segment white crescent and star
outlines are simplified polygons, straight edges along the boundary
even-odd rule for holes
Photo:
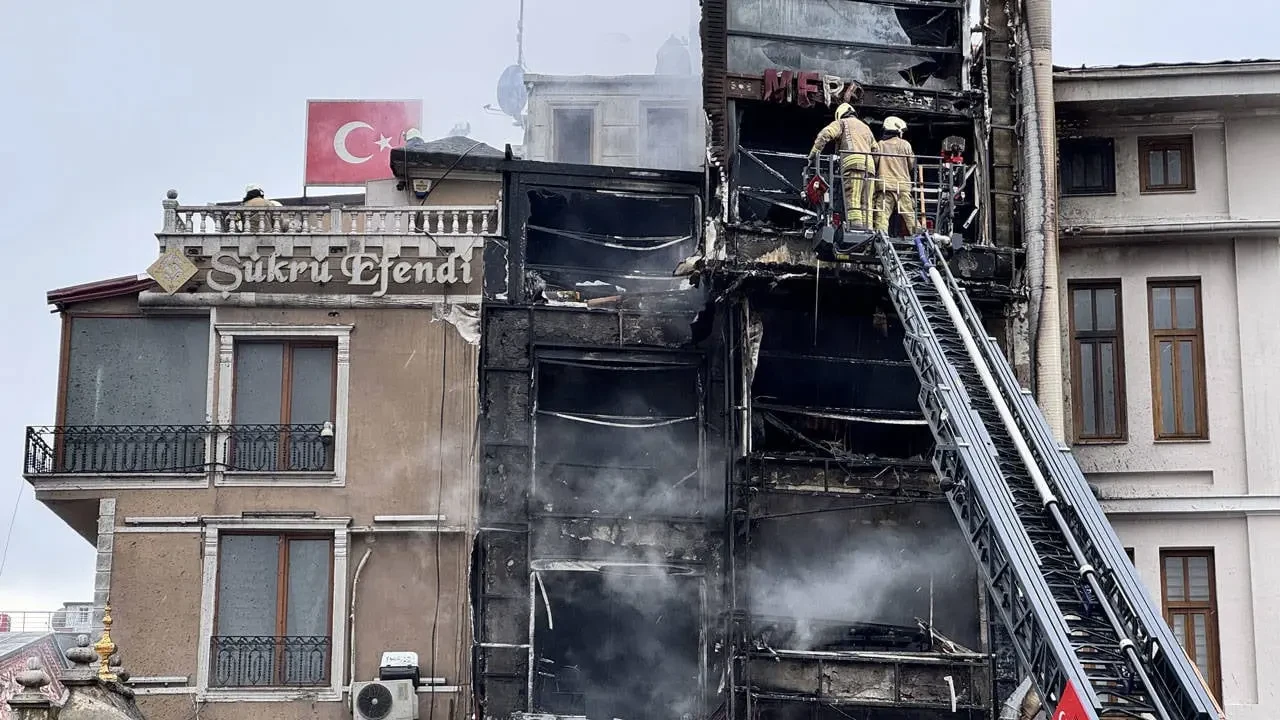
[[[341,126],[335,134],[333,141],[334,151],[340,159],[349,164],[361,164],[371,159],[373,155],[356,156],[351,153],[347,146],[347,136],[356,129],[364,129],[373,130],[373,126],[361,121],[352,121]],[[376,143],[380,151],[389,151],[391,147],[391,138],[379,133],[379,138]]]

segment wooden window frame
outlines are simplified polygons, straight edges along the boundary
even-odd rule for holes
[[[1195,192],[1195,182],[1194,137],[1189,134],[1184,135],[1138,137],[1138,153],[1140,188],[1140,193],[1185,192]],[[1176,149],[1182,153],[1182,183],[1170,184],[1151,185],[1148,154],[1155,151],[1167,151]],[[1166,180],[1167,178],[1167,159],[1166,161]]]
[[[1202,285],[1199,278],[1163,278],[1147,280],[1147,295],[1153,422],[1153,436],[1156,441],[1198,441],[1209,440],[1210,434],[1207,413],[1207,390],[1205,358]],[[1192,340],[1193,346],[1195,412],[1197,431],[1193,433],[1165,433],[1161,421],[1164,399],[1161,394],[1159,370],[1159,347],[1162,340],[1169,340],[1175,343],[1181,340]],[[1196,328],[1192,330],[1178,329],[1156,329],[1155,316],[1154,290],[1161,288],[1170,288],[1170,312],[1171,324],[1176,324],[1176,295],[1172,288],[1191,286],[1194,291]],[[1174,357],[1174,412],[1175,424],[1181,422],[1183,404],[1187,400],[1179,395],[1180,386],[1176,351]]]
[[[254,338],[238,342],[235,351],[238,360],[239,348],[245,345],[281,344],[283,348],[282,353],[281,393],[279,426],[291,426],[293,379],[292,371],[293,355],[295,348],[324,348],[333,350],[330,384],[331,391],[330,422],[336,423],[337,403],[337,386],[338,348],[335,340],[303,338]],[[277,450],[277,464],[281,471],[288,471],[289,459],[289,431],[287,427],[280,431]],[[234,425],[236,392],[240,374],[238,369],[232,374],[231,415]]]
[[[218,637],[220,615],[218,611],[221,585],[221,574],[225,557],[223,553],[223,540],[229,536],[244,536],[275,537],[278,543],[278,553],[276,601],[276,638],[287,637],[288,599],[289,542],[295,540],[326,540],[328,544],[328,574],[326,592],[326,614],[324,626],[330,629],[329,642],[330,662],[335,648],[335,640],[332,636],[335,550],[335,536],[333,532],[313,531],[280,531],[247,529],[221,532],[217,539],[217,561],[214,580],[212,637]],[[253,688],[267,690],[291,688],[296,686],[275,684]],[[324,685],[331,682],[330,669],[326,667]],[[277,657],[275,664],[276,673],[284,666]],[[273,681],[278,682],[280,677],[273,672]],[[282,652],[280,648],[275,648],[276,653]],[[237,689],[233,686],[226,689]]]
[[[1127,409],[1127,394],[1125,381],[1123,295],[1122,282],[1116,279],[1068,281],[1068,306],[1071,343],[1071,376],[1073,432],[1076,443],[1122,443],[1128,441]],[[1082,370],[1079,359],[1079,347],[1086,343],[1092,344],[1100,340],[1109,340],[1113,342],[1116,367],[1116,434],[1102,434],[1084,435],[1084,422],[1082,400]],[[1079,331],[1075,314],[1074,292],[1078,290],[1094,290],[1112,289],[1116,292],[1115,325],[1114,331]],[[1100,379],[1095,372],[1094,387],[1098,395],[1095,399],[1095,407],[1101,408]],[[1093,307],[1094,317],[1090,327],[1096,327],[1096,303]],[[1097,368],[1101,367],[1100,362],[1095,364]]]
[[[1216,561],[1214,547],[1197,547],[1193,548],[1162,548],[1159,553],[1160,565],[1161,602],[1166,622],[1173,633],[1173,614],[1180,612],[1205,612],[1206,647],[1209,654],[1208,662],[1211,677],[1202,678],[1218,702],[1222,702],[1222,680],[1221,657],[1218,616],[1218,597],[1216,583]],[[1186,558],[1202,557],[1207,558],[1209,594],[1209,601],[1172,601],[1168,599],[1168,579],[1166,569],[1166,558],[1183,558],[1184,590],[1190,574]],[[1195,660],[1189,650],[1187,656],[1195,666]],[[1192,633],[1193,624],[1188,622],[1185,627]]]
[[[1116,168],[1115,143],[1113,138],[1099,137],[1085,137],[1083,138],[1066,138],[1059,141],[1058,149],[1059,159],[1059,180],[1060,194],[1064,196],[1111,196],[1116,194],[1115,172]],[[1087,154],[1098,153],[1103,156],[1103,172],[1102,185],[1098,187],[1083,186],[1078,188],[1068,183],[1068,160],[1076,155]]]

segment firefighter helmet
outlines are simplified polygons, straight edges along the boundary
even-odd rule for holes
[[[886,131],[897,132],[903,132],[906,128],[906,123],[901,119],[895,116],[891,116],[884,119],[883,126]]]
[[[855,113],[853,106],[848,103],[841,103],[835,111],[835,119],[839,120],[847,116],[854,115]]]

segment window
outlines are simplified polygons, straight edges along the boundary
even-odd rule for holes
[[[258,687],[319,686],[329,684],[332,578],[332,535],[226,534],[219,541],[216,609],[211,647],[211,687]]]
[[[1081,441],[1100,440],[1123,440],[1127,435],[1124,380],[1121,304],[1121,287],[1118,281],[1095,283],[1069,283],[1071,302],[1069,313],[1072,332],[1072,374],[1074,430],[1076,439]]]
[[[306,340],[243,341],[236,344],[232,428],[231,469],[245,471],[321,471],[331,469],[332,424],[335,410],[336,348],[335,344]]]
[[[1178,640],[1210,689],[1217,698],[1221,699],[1221,681],[1216,598],[1216,583],[1213,550],[1161,550],[1162,591],[1166,620]]]
[[[1139,138],[1139,169],[1141,192],[1182,191],[1195,190],[1194,173],[1193,140],[1190,135]]]
[[[1061,140],[1059,146],[1060,193],[1064,195],[1086,195],[1115,194],[1115,174],[1114,141],[1109,138],[1080,138]]]
[[[88,606],[81,606],[76,608],[76,624],[80,626],[87,625],[91,622],[92,608]]]
[[[1208,439],[1205,387],[1200,284],[1198,280],[1149,282],[1149,305],[1151,337],[1152,392],[1156,439]]]
[[[557,109],[553,111],[553,145],[554,161],[563,163],[590,164],[593,158],[594,111],[588,107],[578,109]]]
[[[680,169],[686,166],[685,152],[688,142],[688,112],[677,108],[649,108],[646,112],[646,125],[643,164],[648,167],[668,169]]]

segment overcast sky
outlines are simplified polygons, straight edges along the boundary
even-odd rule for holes
[[[262,183],[269,195],[286,196],[301,192],[306,98],[423,98],[425,137],[440,137],[460,122],[471,123],[472,136],[496,146],[521,141],[509,118],[483,109],[494,104],[497,77],[516,57],[515,31],[518,0],[387,0],[286,2],[227,0],[214,4],[143,1],[55,0],[48,2],[5,2],[0,31],[0,238],[8,267],[0,284],[0,318],[9,332],[0,357],[0,549],[9,533],[9,515],[18,508],[0,584],[0,610],[53,609],[64,601],[92,599],[93,549],[36,501],[21,477],[23,427],[54,421],[59,326],[43,300],[48,289],[141,272],[155,258],[164,192],[174,187],[185,205],[239,198],[246,183]],[[1066,65],[1253,58],[1280,55],[1275,34],[1280,22],[1280,3],[1268,0],[1059,0],[1055,5],[1055,62]],[[696,0],[526,0],[525,63],[532,73],[652,73],[655,49],[671,34],[687,36],[696,21]]]

